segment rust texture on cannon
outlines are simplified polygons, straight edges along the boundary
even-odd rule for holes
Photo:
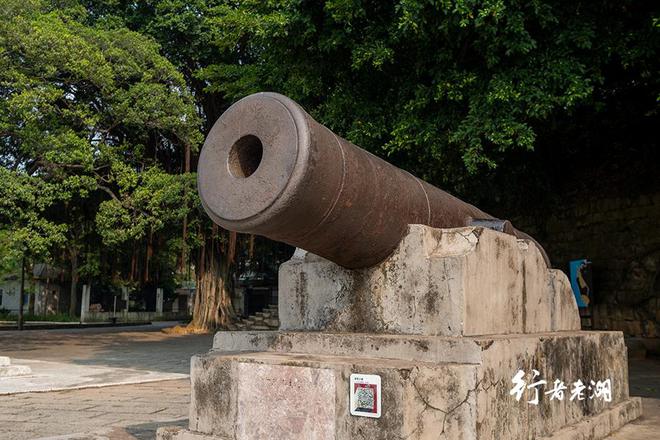
[[[449,228],[476,225],[493,228],[520,238],[531,239],[528,235],[514,228],[510,222],[500,220],[396,167],[347,141],[317,122],[291,99],[277,93],[258,93],[246,97],[234,104],[218,119],[208,136],[201,152],[198,168],[198,187],[203,206],[213,221],[229,230],[260,235],[304,249],[348,268],[363,268],[377,264],[389,256],[404,235],[408,224],[422,224],[439,228]],[[547,263],[547,254],[539,247]]]

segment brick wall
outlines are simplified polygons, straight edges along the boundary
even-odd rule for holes
[[[523,230],[528,230],[538,238],[548,252],[554,266],[568,272],[568,261],[580,258],[590,259],[592,263],[595,298],[593,306],[593,325],[594,329],[622,330],[627,336],[660,337],[660,191],[636,195],[610,195],[602,191],[583,194],[577,192],[564,194],[561,199],[533,217],[521,217],[516,220]]]

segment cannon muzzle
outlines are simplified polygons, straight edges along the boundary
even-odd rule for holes
[[[198,187],[203,206],[213,221],[229,230],[260,235],[307,250],[348,268],[365,268],[381,262],[395,249],[410,224],[421,224],[442,228],[482,225],[526,239],[530,237],[514,228],[509,221],[501,221],[398,168],[341,138],[316,121],[291,99],[277,93],[258,93],[246,97],[234,104],[218,119],[208,136],[201,152],[198,168]],[[538,246],[547,262],[547,254]]]

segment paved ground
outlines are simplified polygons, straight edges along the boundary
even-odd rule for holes
[[[18,376],[2,377],[0,381],[0,396],[24,392],[41,392],[118,385],[135,384],[174,379],[187,379],[189,374],[153,371],[141,369],[109,367],[98,365],[81,365],[68,362],[60,362],[44,361],[28,359],[12,358],[12,365],[16,367],[28,367],[32,372]]]
[[[643,417],[626,426],[608,438],[608,440],[653,440],[660,439],[660,359],[647,359],[645,360],[631,360],[629,368],[630,384],[630,394],[633,396],[639,396],[643,397]]]
[[[153,439],[159,426],[186,425],[190,392],[188,379],[141,384],[41,393],[28,393],[0,396],[0,440],[48,439],[53,440],[118,440]],[[160,330],[165,324],[132,328],[33,331],[0,333],[0,354],[17,358],[49,361],[65,364],[72,368],[88,366],[139,369],[154,372],[188,374],[189,360],[193,354],[207,351],[212,345],[212,335],[175,336],[163,334]],[[611,436],[608,440],[660,440],[660,360],[633,360],[630,367],[631,395],[644,397],[644,417]]]
[[[154,323],[153,325],[130,327],[78,329],[11,331],[0,332],[0,355],[14,358],[73,363],[77,365],[83,365],[138,369],[160,372],[179,373],[188,374],[190,358],[193,354],[208,351],[212,345],[212,335],[190,335],[184,336],[168,335],[160,331],[164,327],[170,326],[175,323]]]
[[[655,440],[660,439],[660,399],[643,398],[643,415],[640,419],[633,421],[606,439],[608,440]]]
[[[65,435],[69,438],[103,438],[115,440],[154,439],[157,427],[165,425],[186,425],[190,394],[189,379],[149,383],[51,392],[0,395],[0,440],[14,440],[33,439]],[[161,329],[174,323],[157,323],[149,326],[109,328],[14,331],[0,331],[0,355],[12,357],[13,362],[34,365],[47,364],[64,377],[81,370],[124,372],[142,371],[143,376],[162,374],[188,374],[191,355],[209,350],[212,345],[212,335],[195,335],[181,336],[164,334]],[[71,434],[91,432],[99,436],[71,436]]]
[[[142,439],[154,439],[157,427],[165,425],[187,425],[190,386],[188,379],[144,384],[62,391],[58,392],[18,394],[0,397],[0,440],[23,440],[61,436],[66,434],[66,438],[90,438],[90,435],[72,436],[70,434],[95,432],[111,440]]]
[[[167,335],[160,331],[163,327],[174,323],[159,323],[155,325],[131,327],[42,330],[4,332],[0,333],[0,355],[11,356],[13,364],[30,366],[33,373],[28,377],[3,378],[0,382],[0,395],[32,391],[50,391],[77,388],[151,382],[152,381],[187,378],[189,371],[189,359],[195,353],[206,351],[211,347],[211,335],[176,336]]]

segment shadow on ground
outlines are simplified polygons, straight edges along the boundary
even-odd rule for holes
[[[158,428],[166,426],[188,427],[188,419],[182,419],[170,422],[148,423],[140,424],[128,426],[123,428],[126,434],[130,435],[137,440],[152,440],[156,438],[156,432]]]
[[[647,359],[632,359],[629,361],[630,395],[651,398],[660,399],[660,358],[649,358]]]
[[[190,356],[208,351],[212,345],[213,334],[195,335],[169,335],[161,331],[167,324],[159,323],[155,325],[106,329],[77,329],[13,331],[0,334],[0,355],[23,359],[30,359],[72,363],[81,365],[136,369],[167,373],[176,373],[189,374]]]

